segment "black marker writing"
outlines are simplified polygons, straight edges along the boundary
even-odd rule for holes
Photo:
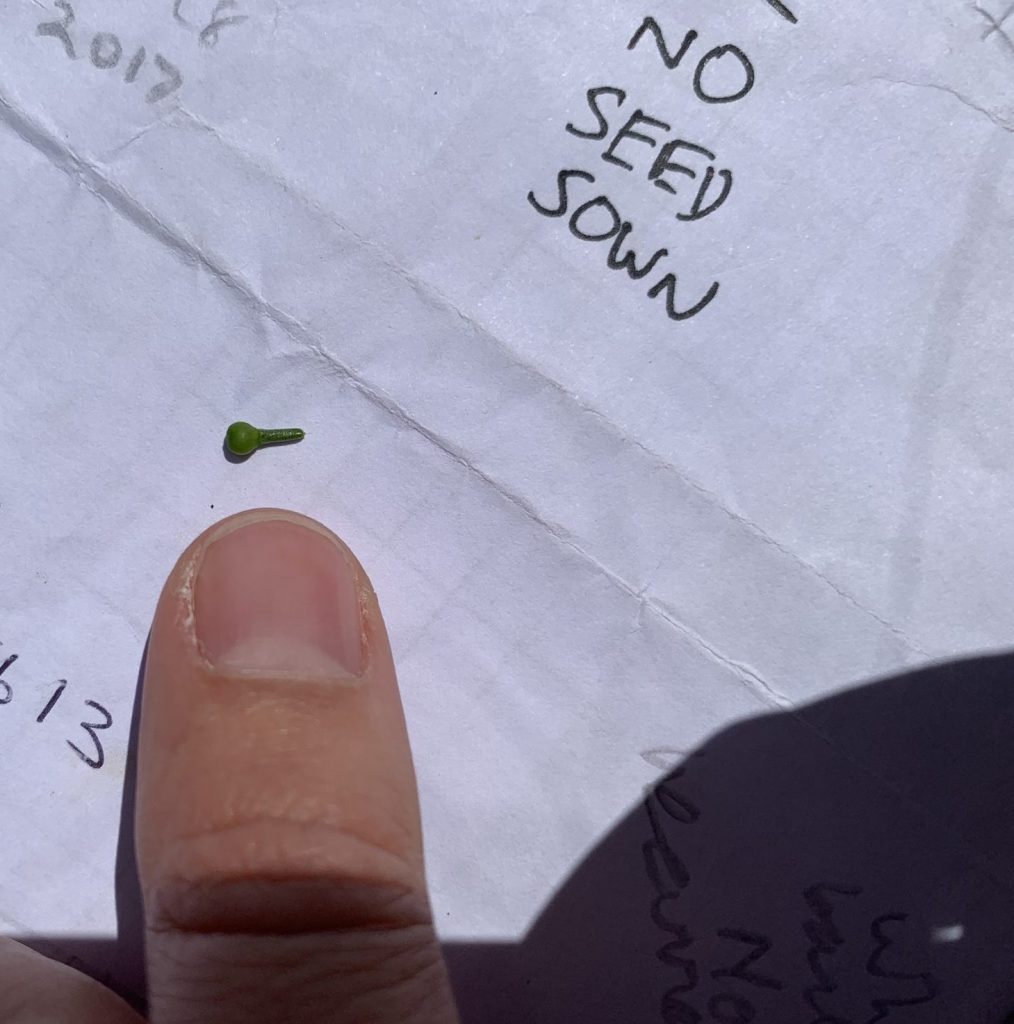
[[[726,200],[731,190],[733,179],[732,172],[726,169],[721,169],[716,172],[723,182],[719,197],[702,209],[701,204],[707,193],[714,179],[715,169],[710,166],[705,171],[704,179],[688,214],[677,212],[677,219],[689,221],[701,219],[718,209]]]
[[[96,34],[92,41],[90,51],[92,63],[98,68],[107,69],[115,67],[122,54],[122,46],[117,36],[111,33],[103,32]]]
[[[584,96],[593,120],[576,119],[565,122],[564,131],[575,138],[605,145],[598,153],[604,163],[641,177],[668,196],[679,197],[674,219],[685,224],[702,221],[722,208],[731,195],[734,182],[733,170],[718,166],[715,151],[682,135],[666,139],[676,121],[637,107],[631,113],[624,109],[628,96],[627,90],[611,83],[588,88]],[[668,319],[682,323],[698,315],[715,300],[721,285],[714,280],[697,301],[688,303],[678,273],[661,265],[671,252],[668,246],[656,247],[641,260],[631,240],[635,224],[623,217],[611,188],[581,202],[568,218],[569,233],[582,242],[610,242],[606,263],[608,269],[626,271],[629,280],[638,281],[660,272],[645,294],[650,299],[662,298]],[[625,45],[628,51],[636,49],[649,36],[667,72],[675,72],[689,62],[692,67],[691,85],[696,98],[707,104],[727,104],[743,99],[757,82],[754,66],[742,48],[731,43],[696,49],[700,36],[696,29],[685,30],[679,42],[670,44],[657,18],[644,17]],[[541,215],[555,218],[569,215],[568,189],[574,179],[595,183],[594,175],[579,169],[558,171],[556,205],[547,204],[529,190],[527,201]]]
[[[212,47],[218,44],[220,31],[226,27],[240,24],[248,20],[248,15],[233,15],[226,17],[220,17],[223,11],[234,9],[237,5],[235,0],[221,0],[215,7],[210,23],[199,33],[199,40],[202,46]]]
[[[634,49],[644,34],[649,31],[653,36],[660,55],[666,68],[671,71],[676,69],[698,36],[697,32],[693,30],[687,32],[680,47],[673,53],[669,52],[660,27],[653,17],[645,18],[630,40],[627,46],[628,51]]]
[[[101,715],[101,721],[83,721],[78,724],[89,734],[95,748],[94,756],[84,751],[69,740],[66,741],[68,745],[82,761],[90,767],[97,769],[103,767],[105,760],[104,751],[96,732],[110,728],[113,723],[113,716],[105,707],[93,700],[84,700],[85,706],[93,709]],[[35,719],[36,724],[44,725],[68,688],[67,679],[59,679],[55,690]],[[15,694],[14,686],[5,679],[0,678],[0,706],[12,704]],[[10,654],[0,664],[0,677],[18,661],[18,654]]]
[[[718,936],[752,947],[747,954],[737,961],[732,967],[715,969],[711,973],[712,978],[733,978],[757,987],[782,991],[784,985],[776,979],[763,975],[752,969],[751,965],[763,958],[772,948],[772,941],[763,935],[738,929],[720,929]]]
[[[210,16],[208,23],[199,32],[198,39],[200,44],[205,47],[213,47],[218,44],[220,31],[224,28],[240,24],[249,20],[247,15],[234,14],[225,17],[221,17],[224,11],[234,10],[237,6],[236,0],[219,0]],[[173,0],[172,13],[174,20],[180,25],[190,29],[196,27],[182,13],[183,0]]]
[[[637,162],[654,186],[674,196],[681,196],[689,189],[681,180],[678,185],[667,175],[678,175],[698,184],[689,188],[693,193],[689,208],[676,210],[676,219],[686,222],[701,220],[718,210],[726,201],[732,189],[733,175],[730,170],[715,166],[716,153],[702,145],[678,137],[662,143],[662,138],[651,133],[648,128],[663,133],[671,131],[670,125],[660,117],[637,108],[615,132],[608,145],[600,154],[602,161],[634,173]],[[602,105],[609,96],[619,110],[626,100],[626,91],[614,86],[601,86],[587,90],[586,99],[596,122],[596,128],[579,127],[570,121],[564,129],[577,138],[598,142],[604,141],[611,133],[610,118]],[[658,151],[649,166],[639,158],[636,147]],[[708,162],[701,168],[701,158]]]
[[[700,808],[679,783],[685,772],[681,767],[669,773],[647,793],[644,804],[651,835],[641,846],[646,876],[652,887],[651,920],[666,938],[655,954],[663,969],[665,990],[658,1005],[662,1024],[751,1024],[756,1020],[773,1020],[770,1002],[761,1017],[760,999],[788,988],[766,960],[775,948],[772,939],[759,931],[740,927],[717,928],[718,944],[708,943],[718,963],[703,965],[700,952],[695,955],[695,939],[680,912],[683,898],[691,884],[691,870],[673,841],[681,828],[696,826],[703,815]],[[887,963],[897,935],[895,928],[908,920],[906,914],[890,913],[875,918],[870,928],[875,947],[864,965],[869,978],[890,980],[899,994],[869,999],[873,1016],[857,1019],[851,1012],[844,1016],[824,1005],[834,992],[846,993],[832,972],[836,958],[849,948],[838,915],[848,903],[852,920],[864,890],[858,887],[824,882],[809,886],[802,894],[811,915],[802,925],[810,946],[805,959],[815,982],[801,993],[811,1015],[798,1018],[799,1024],[879,1024],[889,1017],[892,1009],[927,1004],[940,993],[935,977],[925,972],[904,972]],[[723,983],[723,991],[706,991],[709,981]],[[798,1019],[785,1009],[776,1019]]]
[[[146,49],[142,46],[135,54],[128,65],[124,78],[125,83],[132,83],[136,78],[146,58]]]
[[[663,146],[649,172],[648,176],[655,186],[674,195],[678,190],[663,176],[668,172],[676,172],[693,180],[697,178],[697,171],[692,167],[673,160],[673,153],[678,149],[701,155],[710,160],[715,160],[715,154],[702,146],[676,138]],[[722,183],[717,197],[705,206],[705,200],[715,179],[716,168],[710,163],[705,169],[702,183],[698,189],[688,213],[676,212],[677,219],[684,221],[693,221],[701,219],[716,211],[727,199],[733,184],[733,173],[727,169],[718,169],[717,174]]]
[[[58,681],[58,685],[56,690],[36,719],[36,722],[40,724],[46,719],[60,698],[67,685],[67,680],[63,679]]]
[[[633,165],[614,155],[616,147],[626,138],[644,143],[653,148],[657,145],[658,140],[651,135],[633,130],[636,125],[642,124],[657,128],[665,132],[672,130],[669,125],[660,120],[645,114],[642,110],[636,110],[614,137],[608,148],[601,156],[604,161],[609,162],[629,170],[633,170]]]
[[[646,874],[657,894],[651,906],[652,921],[667,935],[667,942],[656,951],[657,958],[667,969],[664,982],[667,987],[661,999],[659,1009],[663,1024],[698,1024],[706,1018],[691,1000],[703,998],[698,991],[703,979],[698,959],[691,954],[693,938],[687,926],[678,919],[680,898],[691,883],[690,871],[675,850],[666,830],[666,821],[685,827],[693,827],[701,818],[701,809],[676,784],[684,772],[678,768],[660,781],[646,798],[645,807],[652,835],[642,846]],[[729,967],[715,967],[709,974],[712,980],[729,979],[763,989],[782,990],[782,982],[761,973],[751,967],[772,949],[772,942],[765,936],[739,928],[718,929],[718,937],[750,946],[744,955],[740,949]],[[744,994],[727,991],[710,994],[706,1004],[708,1019],[716,1024],[750,1024],[757,1012],[756,1007]]]
[[[654,789],[654,795],[659,804],[669,817],[683,824],[695,824],[701,816],[701,811],[695,803],[674,788],[674,782],[682,776],[682,770],[668,774]]]
[[[703,101],[714,104],[734,102],[746,96],[752,90],[755,80],[755,72],[752,64],[744,52],[732,43],[713,48],[700,60],[695,71],[693,82],[694,93]],[[712,93],[704,89],[703,80],[705,71],[709,63],[722,58],[729,55],[739,62],[744,76],[744,83],[738,91],[726,94]]]
[[[642,267],[638,268],[636,264],[636,254],[631,247],[621,258],[620,250],[624,244],[627,236],[632,229],[632,224],[624,220],[607,256],[607,265],[612,269],[625,269],[630,277],[635,280],[639,280],[651,273],[657,262],[668,254],[668,249],[664,248],[658,249],[645,263]]]
[[[798,20],[795,14],[780,0],[765,0],[771,7],[784,18],[793,24],[796,24]]]
[[[688,886],[690,881],[690,874],[682,859],[671,846],[662,823],[658,808],[649,798],[645,803],[645,809],[652,827],[653,837],[642,845],[642,853],[646,873],[655,888],[664,896],[670,899],[674,890],[679,891]]]
[[[716,296],[720,287],[718,281],[712,284],[702,299],[695,304],[681,311],[676,308],[675,301],[678,280],[675,274],[670,273],[649,289],[647,294],[651,298],[655,298],[664,291],[666,296],[666,309],[668,317],[675,321],[681,321],[689,319],[701,312]]]
[[[712,152],[704,147],[683,140],[677,139],[669,142],[664,145],[649,171],[648,176],[655,186],[675,195],[677,191],[673,185],[662,177],[667,171],[674,171],[692,178],[696,177],[696,172],[690,167],[672,160],[672,156],[676,149],[683,149],[703,155],[712,160],[716,157]]]
[[[555,209],[541,204],[536,198],[533,191],[528,192],[527,198],[530,204],[541,214],[548,217],[560,217],[566,214],[568,204],[567,181],[575,177],[592,183],[596,180],[593,175],[587,172],[579,170],[562,170],[557,174],[558,204]]]
[[[119,65],[124,50],[118,36],[110,32],[98,32],[92,38],[89,45],[90,62],[99,70],[111,70]],[[68,30],[75,21],[74,9],[67,0],[55,0],[55,6],[65,13],[61,22],[49,22],[38,25],[36,32],[38,36],[51,36],[60,40],[69,59],[77,59],[76,48]],[[159,101],[178,89],[182,83],[182,77],[178,69],[161,54],[155,54],[155,65],[164,78],[149,89],[146,95],[146,102],[151,103]],[[130,60],[123,81],[130,85],[136,80],[145,61],[146,51],[142,46]]]
[[[616,238],[607,256],[607,266],[611,269],[626,269],[630,277],[636,280],[650,272],[662,257],[669,254],[667,249],[657,250],[640,271],[636,270],[636,254],[632,248],[620,260],[619,250],[633,229],[633,225],[622,218],[613,203],[604,195],[599,195],[583,203],[573,211],[567,226],[575,238],[588,242],[600,242]],[[674,273],[668,272],[646,291],[649,299],[665,293],[667,315],[674,321],[687,320],[701,312],[714,298],[719,289],[719,282],[713,282],[703,297],[696,303],[684,309],[678,309],[676,305],[677,279]],[[561,170],[557,176],[557,205],[553,207],[541,202],[531,190],[527,196],[529,204],[544,217],[565,217],[569,207],[568,181],[575,178],[594,183],[594,176],[581,170]],[[593,228],[589,214],[596,209],[608,214],[608,221]]]
[[[734,994],[722,993],[711,997],[708,1004],[708,1008],[713,1020],[719,1024],[750,1024],[756,1015],[756,1009],[748,999]]]
[[[862,890],[856,887],[838,886],[823,883],[809,887],[804,893],[804,899],[815,915],[804,923],[803,930],[812,944],[807,953],[807,962],[816,983],[804,991],[803,998],[814,1013],[822,1024],[853,1024],[824,1011],[819,997],[836,992],[838,983],[829,972],[825,959],[834,954],[843,943],[844,939],[834,920],[835,904],[830,897],[835,896],[853,898],[861,895]]]
[[[155,63],[160,72],[166,76],[164,80],[152,87],[146,95],[146,102],[154,103],[166,97],[179,88],[182,82],[182,78],[177,68],[168,61],[160,54],[155,54]]]
[[[68,739],[67,744],[89,767],[97,769],[102,767],[104,763],[104,752],[101,744],[96,734],[97,730],[109,729],[113,721],[111,714],[102,706],[93,700],[86,700],[84,704],[96,710],[102,715],[104,720],[100,723],[90,722],[81,722],[80,726],[89,734],[96,748],[96,755],[93,759]]]
[[[13,691],[10,685],[4,680],[0,679],[0,688],[3,688],[0,692],[0,705],[4,705],[10,703],[13,697]],[[0,676],[18,660],[18,654],[11,654],[0,663]]]
[[[804,923],[804,931],[812,944],[807,956],[807,962],[816,983],[802,993],[806,1003],[816,1016],[805,1024],[857,1024],[854,1020],[832,1013],[824,1003],[823,997],[832,995],[841,987],[832,973],[829,958],[845,946],[845,939],[834,918],[836,906],[834,897],[857,898],[862,892],[860,888],[822,884],[808,888],[803,896],[814,913],[814,917]],[[904,988],[891,998],[875,997],[871,1001],[872,1014],[861,1024],[878,1024],[889,1017],[893,1008],[921,1005],[934,1000],[940,991],[934,976],[926,972],[904,972],[884,966],[885,955],[895,942],[887,929],[888,925],[904,924],[908,915],[900,913],[888,913],[875,918],[869,929],[876,945],[865,964],[867,974],[872,978],[889,980]]]
[[[916,993],[892,999],[876,998],[872,1002],[874,1013],[868,1020],[866,1024],[877,1024],[888,1017],[893,1008],[898,1007],[919,1005],[932,1001],[938,993],[939,988],[935,978],[929,973],[909,974],[889,969],[883,965],[884,955],[893,944],[893,940],[884,927],[890,923],[903,923],[908,919],[906,914],[893,913],[883,915],[874,920],[871,926],[871,934],[876,944],[873,952],[868,959],[866,967],[868,973],[875,977],[915,983],[920,990]]]
[[[600,195],[586,202],[575,210],[569,222],[571,233],[580,240],[597,242],[611,239],[618,233],[623,223],[616,209],[606,197]],[[603,209],[607,210],[611,219],[609,226],[605,231],[600,230],[587,232],[580,228],[581,218],[588,212],[597,209]]]
[[[698,59],[693,76],[693,89],[696,96],[705,103],[714,104],[734,102],[743,98],[751,91],[755,82],[755,73],[752,63],[741,48],[733,44],[724,44],[713,48]],[[687,32],[680,46],[674,52],[670,52],[661,28],[653,17],[646,17],[627,44],[627,50],[633,50],[646,33],[650,32],[654,38],[658,52],[666,69],[672,71],[679,67],[698,37],[698,33],[693,30]],[[732,92],[726,93],[714,92],[705,87],[704,77],[710,63],[729,56],[738,63],[743,76],[743,86]]]
[[[52,36],[60,40],[64,46],[67,57],[71,59],[76,59],[76,53],[73,43],[67,30],[75,22],[75,16],[70,4],[64,0],[56,0],[55,6],[65,13],[62,22],[54,22],[44,23],[37,26],[37,35],[44,36]]]
[[[610,86],[603,86],[587,90],[586,96],[588,104],[598,123],[598,130],[592,131],[578,129],[570,122],[564,127],[567,132],[581,138],[595,140],[603,140],[608,133],[609,127],[608,120],[603,114],[599,106],[598,97],[604,95],[611,95],[616,97],[617,107],[621,107],[626,98],[626,91]]]
[[[680,894],[689,886],[691,879],[689,870],[670,842],[662,817],[668,817],[680,825],[695,824],[700,812],[696,806],[674,787],[684,771],[679,768],[666,776],[647,796],[644,804],[653,835],[641,847],[646,874],[656,894],[651,907],[651,917],[656,926],[668,935],[667,942],[655,952],[659,960],[669,968],[666,973],[667,989],[661,998],[660,1013],[665,1024],[697,1024],[703,1019],[698,1010],[682,998],[697,988],[700,978],[699,968],[695,958],[686,954],[694,941],[685,923],[677,919]]]

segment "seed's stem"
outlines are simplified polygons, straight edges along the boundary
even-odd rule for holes
[[[269,444],[302,440],[306,434],[302,429],[294,428],[284,428],[282,429],[262,429],[259,433],[259,444]]]

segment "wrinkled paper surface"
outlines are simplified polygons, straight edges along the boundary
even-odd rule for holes
[[[467,1020],[589,1021],[997,1021],[1014,1005],[1007,964],[1014,937],[1010,647],[1014,601],[1014,354],[1014,17],[1000,0],[837,5],[741,0],[729,5],[328,3],[315,0],[7,0],[0,37],[0,566],[0,665],[0,763],[3,767],[0,923],[131,992],[139,983],[116,900],[124,774],[137,672],[159,588],[180,550],[212,520],[250,506],[283,505],[322,519],[350,542],[373,577],[390,625],[419,774],[435,913]],[[220,448],[226,424],[305,427],[305,442],[231,465]]]

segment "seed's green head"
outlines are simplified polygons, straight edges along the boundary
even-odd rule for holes
[[[245,456],[250,454],[258,448],[260,443],[260,431],[249,423],[239,421],[231,424],[227,429],[226,442],[228,449],[237,456]]]

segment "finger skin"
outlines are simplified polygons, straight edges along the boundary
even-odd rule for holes
[[[415,778],[388,640],[375,593],[362,567],[341,541],[316,521],[281,510],[253,510],[217,523],[189,545],[167,580],[153,621],[145,678],[138,757],[137,847],[148,934],[149,1006],[155,1024],[254,1022],[454,1021],[453,1006],[428,904]],[[360,618],[351,632],[347,621],[335,624],[335,651],[362,650],[354,672],[339,670],[325,657],[319,665],[295,649],[300,668],[253,672],[227,663],[230,638],[219,643],[209,632],[227,632],[229,581],[217,567],[240,557],[240,572],[257,582],[278,614],[293,620],[291,602],[307,601],[306,616],[314,616],[320,582],[300,588],[334,552],[335,544],[354,581],[344,600]],[[257,612],[259,597],[244,590],[238,596]]]
[[[0,938],[0,1024],[143,1024],[142,1019],[120,998],[93,979],[61,963],[54,961],[11,939]]]

